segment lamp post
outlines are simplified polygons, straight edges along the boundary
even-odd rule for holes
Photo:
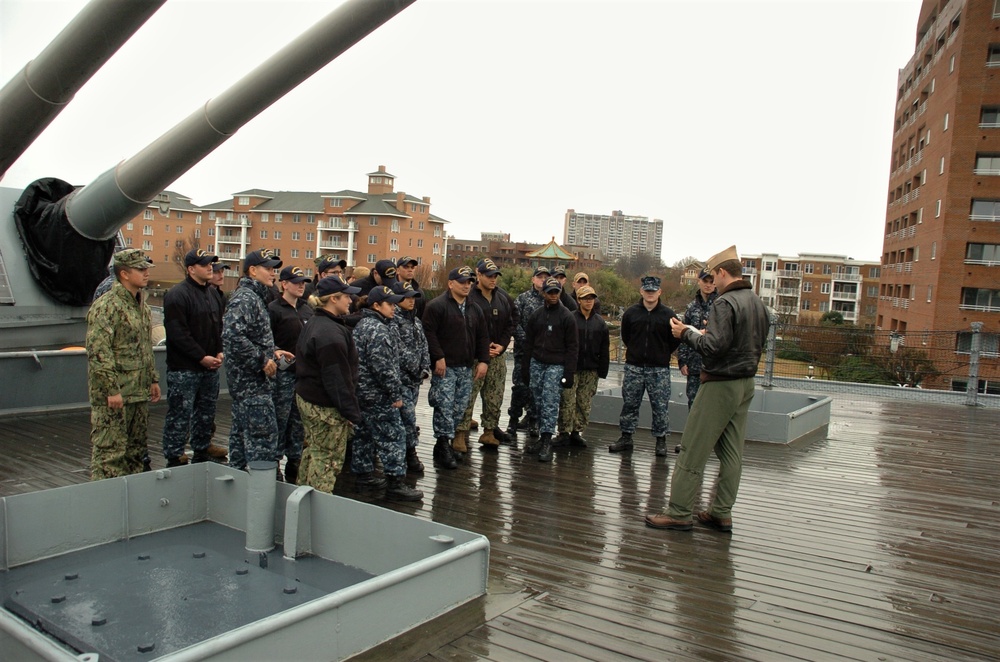
[[[807,378],[809,379],[813,379],[814,377],[814,369],[815,369],[813,365],[809,365],[807,369],[808,373]]]

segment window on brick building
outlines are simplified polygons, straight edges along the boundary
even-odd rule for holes
[[[961,309],[973,310],[985,312],[1000,312],[1000,289],[974,288],[962,288]]]
[[[984,263],[993,266],[1000,266],[1000,245],[996,244],[976,243],[968,243],[965,262],[970,263]]]
[[[971,208],[970,220],[985,221],[1000,221],[1000,200],[972,199]]]
[[[1000,67],[1000,44],[990,44],[988,50],[987,67]]]

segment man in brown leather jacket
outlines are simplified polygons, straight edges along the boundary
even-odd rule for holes
[[[713,274],[719,295],[712,306],[706,331],[700,331],[675,319],[671,321],[672,333],[704,357],[700,388],[692,406],[682,438],[680,454],[672,480],[668,511],[662,514],[650,514],[644,518],[648,527],[686,531],[692,529],[692,508],[701,486],[703,472],[710,454],[714,450],[721,464],[715,496],[708,509],[695,515],[700,523],[725,532],[732,531],[731,511],[736,499],[742,471],[742,455],[749,407],[754,397],[754,379],[770,324],[769,313],[749,282],[742,279],[742,266],[734,245],[709,259],[705,269]]]

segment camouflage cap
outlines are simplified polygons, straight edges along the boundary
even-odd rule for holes
[[[120,251],[114,254],[113,258],[113,262],[116,266],[133,268],[138,269],[146,269],[154,266],[151,260],[142,250],[133,248]]]
[[[641,278],[641,291],[657,291],[661,289],[661,279],[656,276],[648,275]]]

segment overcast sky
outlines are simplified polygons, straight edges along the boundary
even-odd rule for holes
[[[881,254],[897,76],[912,54],[920,0],[653,1],[605,0],[420,0],[264,112],[170,187],[204,205],[250,188],[326,191],[367,188],[366,174],[383,164],[396,178],[396,190],[432,200],[431,212],[449,221],[448,234],[475,239],[480,231],[507,231],[515,241],[562,241],[565,210],[607,214],[613,210],[665,220],[664,261],[670,264],[690,254],[703,259],[734,242],[742,253],[832,253],[876,261]],[[83,185],[138,151],[229,86],[340,3],[336,0],[170,0],[81,91],[70,105],[9,171],[0,185],[19,188],[44,175]],[[85,2],[53,0],[0,0],[0,72],[5,83],[68,23]]]

